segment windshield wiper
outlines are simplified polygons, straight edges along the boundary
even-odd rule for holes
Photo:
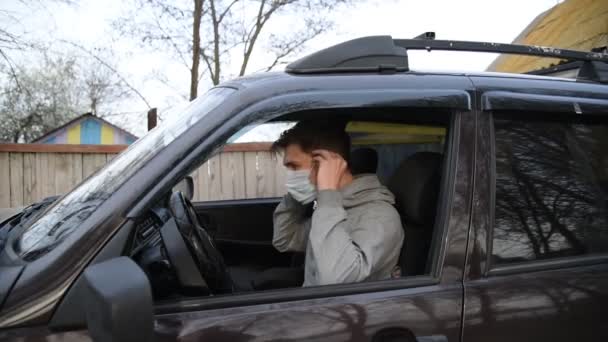
[[[15,215],[13,215],[11,219],[5,222],[0,228],[0,251],[4,249],[6,243],[10,232],[17,227],[23,227],[26,223],[32,219],[37,217],[41,212],[61,196],[50,196],[38,202],[32,204],[25,208],[20,212]]]

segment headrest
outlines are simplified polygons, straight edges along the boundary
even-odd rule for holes
[[[354,175],[366,173],[376,173],[377,168],[378,164],[378,156],[376,150],[369,148],[359,148],[351,152],[350,161],[349,167],[352,174]]]
[[[402,162],[390,179],[388,183],[388,188],[394,193],[396,200],[396,206],[401,215],[405,225],[409,223],[426,226],[433,225],[436,212],[436,208],[440,185],[442,156],[441,154],[432,152],[417,152]]]

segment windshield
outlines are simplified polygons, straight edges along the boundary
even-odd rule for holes
[[[193,101],[185,109],[168,113],[167,120],[130,146],[126,151],[117,156],[114,160],[54,204],[40,217],[31,224],[14,243],[13,247],[15,251],[23,260],[30,261],[35,259],[51,250],[80,226],[82,222],[86,219],[128,179],[159,151],[216,107],[229,95],[236,90],[230,88],[215,88]]]

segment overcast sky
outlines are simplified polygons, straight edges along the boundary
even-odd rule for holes
[[[470,40],[509,43],[539,14],[560,2],[556,0],[429,0],[371,0],[333,14],[336,24],[335,30],[312,41],[301,55],[353,38],[370,35],[391,35],[395,38],[412,38],[426,31],[435,31],[438,39]],[[189,88],[189,71],[163,53],[140,52],[135,43],[127,39],[117,39],[111,32],[110,22],[124,11],[122,0],[87,0],[75,1],[76,5],[48,4],[44,6],[25,7],[17,0],[3,0],[0,8],[10,8],[20,20],[22,24],[14,24],[28,35],[44,40],[62,39],[71,40],[88,47],[112,44],[118,53],[117,57],[119,70],[153,105],[162,109],[175,104],[183,103]],[[476,53],[416,52],[410,54],[410,67],[415,70],[444,70],[477,71],[485,70],[496,56]],[[116,112],[137,112],[126,117],[128,128],[140,136],[145,130],[144,113],[148,107],[135,97],[117,107]],[[298,21],[298,17],[279,17],[272,24],[271,30],[289,30],[292,21]],[[152,77],[155,72],[165,74],[172,84],[168,86]],[[266,64],[258,58],[253,60],[249,72],[263,68]],[[210,86],[204,81],[200,86],[199,95]],[[263,51],[263,44],[255,47]]]

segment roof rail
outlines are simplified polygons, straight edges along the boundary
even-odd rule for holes
[[[566,59],[576,61],[595,61],[608,62],[608,53],[596,52],[589,52],[548,47],[529,45],[506,44],[498,43],[480,42],[425,39],[394,39],[394,44],[409,50],[425,50],[430,51],[434,50],[455,51],[462,51],[511,54]]]
[[[348,41],[338,44],[311,54],[291,63],[286,66],[286,71],[290,73],[299,74],[304,74],[334,72],[381,72],[386,69],[388,71],[408,71],[408,60],[407,51],[403,48],[395,46],[394,42],[391,36],[369,36]]]
[[[598,82],[607,82],[608,52],[589,52],[548,47],[482,42],[442,40],[435,40],[435,32],[427,32],[413,39],[393,39],[389,36],[373,36],[355,39],[324,49],[289,64],[286,68],[287,72],[297,74],[323,73],[332,72],[393,72],[409,70],[407,50],[421,50],[462,51],[511,54],[556,58],[572,61],[583,61],[585,71],[580,79]]]

